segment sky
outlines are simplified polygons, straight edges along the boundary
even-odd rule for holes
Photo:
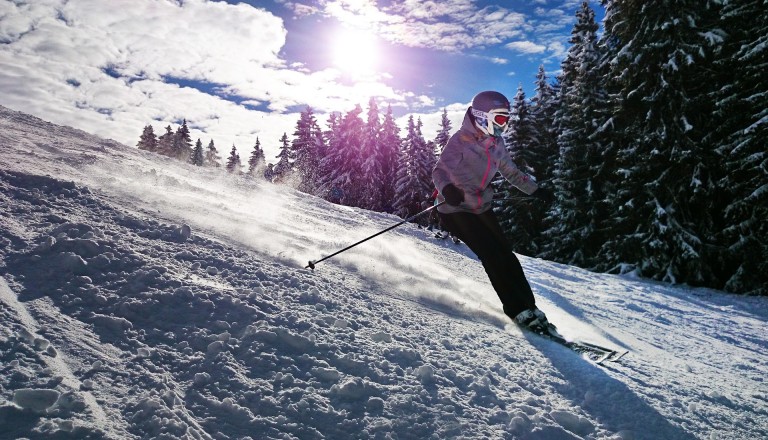
[[[521,263],[540,307],[565,337],[629,351],[620,361],[599,365],[566,348],[517,328],[505,314],[480,262],[465,245],[435,238],[432,232],[408,223],[306,269],[308,264],[401,221],[397,216],[333,204],[282,185],[187,164],[0,107],[0,439],[89,439],[314,440],[327,439],[684,440],[751,440],[768,438],[768,299],[640,279],[632,275],[602,274],[521,255]]]
[[[331,111],[347,112],[360,104],[365,110],[372,96],[383,111],[390,104],[402,128],[409,114],[422,119],[425,138],[434,138],[444,108],[456,130],[474,93],[493,88],[512,97],[520,85],[531,98],[537,71],[542,64],[551,80],[558,73],[581,0],[538,0],[514,1],[455,0],[439,1],[313,0],[221,1],[185,0],[0,0],[0,104],[57,123],[69,125],[134,146],[144,126],[151,123],[157,135],[187,119],[193,140],[214,141],[222,157],[235,145],[245,161],[258,137],[269,161],[274,162],[283,132],[291,136],[300,112],[310,105],[323,128]],[[601,6],[593,0],[591,5],[601,17]]]

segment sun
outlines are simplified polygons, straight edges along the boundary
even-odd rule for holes
[[[358,79],[374,74],[378,67],[378,55],[379,50],[376,39],[370,32],[360,29],[342,29],[334,36],[332,53],[334,65],[344,73]]]

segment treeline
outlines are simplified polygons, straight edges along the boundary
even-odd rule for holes
[[[185,161],[197,166],[218,168],[222,166],[221,158],[212,138],[205,149],[200,139],[193,145],[187,124],[185,119],[175,132],[170,125],[166,126],[165,133],[157,137],[151,124],[145,126],[137,144],[139,149],[167,156],[181,161]],[[256,175],[264,170],[265,158],[264,152],[261,148],[258,137],[249,160],[247,174]],[[241,173],[243,166],[238,152],[235,146],[233,145],[226,163],[226,171],[234,173]]]
[[[292,139],[285,133],[279,140],[279,152],[276,163],[267,163],[259,138],[257,138],[245,170],[235,146],[231,149],[225,168],[229,172],[262,177],[272,182],[288,184],[303,192],[324,198],[335,203],[383,212],[394,213],[406,217],[424,209],[432,193],[431,171],[436,161],[437,154],[448,140],[451,124],[444,109],[440,129],[434,140],[427,141],[422,132],[422,123],[420,119],[409,118],[405,136],[401,138],[400,130],[395,121],[390,106],[382,117],[375,99],[371,98],[363,120],[363,110],[359,105],[345,114],[332,111],[323,130],[309,106],[300,115]],[[168,125],[163,135],[157,137],[151,124],[145,127],[137,145],[139,149],[154,152],[199,166],[221,167],[221,159],[212,139],[206,149],[199,138],[193,146],[185,120],[175,131]]]
[[[507,144],[517,163],[534,174],[542,185],[551,188],[557,196],[553,206],[543,207],[531,202],[504,202],[496,208],[504,217],[506,229],[519,252],[603,272],[632,273],[662,281],[712,287],[745,294],[768,294],[768,23],[763,1],[738,0],[722,1],[677,0],[635,1],[605,0],[605,28],[599,36],[594,12],[585,1],[577,14],[562,72],[554,85],[548,86],[540,76],[535,97],[529,102],[519,92],[513,103],[516,116]]]

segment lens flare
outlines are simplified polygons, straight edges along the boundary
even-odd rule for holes
[[[333,62],[336,67],[344,73],[358,79],[364,77],[372,75],[376,72],[378,65],[378,58],[379,50],[377,46],[376,38],[369,32],[361,29],[344,29],[339,31],[334,40],[333,55]]]

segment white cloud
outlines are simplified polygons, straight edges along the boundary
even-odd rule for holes
[[[383,97],[398,105],[405,105],[394,89],[374,81],[345,86],[339,73],[331,70],[315,72],[291,69],[279,55],[286,41],[286,30],[281,19],[270,12],[241,3],[235,5],[217,1],[189,0],[178,2],[159,0],[22,0],[11,2],[0,0],[0,52],[0,104],[63,124],[71,125],[132,145],[136,142],[143,126],[151,122],[156,131],[185,117],[193,127],[192,138],[214,139],[220,150],[235,143],[244,158],[258,134],[268,156],[277,151],[279,138],[284,132],[293,133],[299,112],[308,104],[320,112],[348,108],[373,96]],[[232,102],[233,97],[246,104],[264,104],[264,111],[256,111]]]
[[[161,80],[166,77],[226,84],[246,83],[250,72],[259,71],[271,77],[280,74],[281,61],[276,55],[284,43],[285,33],[281,20],[264,11],[246,6],[196,0],[185,1],[182,7],[167,1],[102,0],[36,1],[1,4],[0,37],[6,43],[0,47],[0,87],[3,105],[84,129],[130,144],[134,144],[143,125],[157,120],[155,129],[185,117],[200,127],[207,127],[211,132],[192,132],[193,136],[214,137],[220,142],[241,144],[247,133],[262,126],[268,137],[277,136],[273,128],[286,126],[280,115],[255,114],[218,97],[190,88],[165,83]],[[226,120],[233,127],[221,127]]]
[[[355,27],[376,30],[377,34],[390,42],[407,46],[429,48],[445,51],[459,51],[465,49],[500,43],[512,37],[521,35],[522,31],[531,29],[524,15],[502,7],[488,7],[479,9],[472,0],[452,0],[440,1],[408,0],[385,7],[378,7],[375,1],[367,0],[327,0],[322,3],[322,9],[312,9],[307,5],[296,1],[290,4],[296,14],[314,11]]]
[[[517,41],[506,44],[505,47],[508,49],[526,54],[532,54],[543,53],[547,49],[546,46],[541,45],[530,41]]]
[[[372,29],[382,38],[392,43],[413,47],[426,48],[449,52],[460,52],[473,57],[472,50],[482,50],[498,45],[525,55],[546,55],[542,62],[558,61],[563,53],[562,48],[567,41],[571,24],[575,21],[572,5],[583,0],[563,1],[556,7],[546,7],[547,1],[533,1],[534,7],[531,16],[511,9],[515,7],[499,2],[505,6],[490,5],[481,8],[473,0],[406,0],[386,6],[379,7],[378,2],[371,0],[326,0],[319,3],[320,7],[312,10],[320,14],[354,26]],[[309,12],[311,5],[293,1],[290,5],[295,11]],[[493,64],[502,64],[502,59],[497,56],[485,56]]]
[[[553,41],[548,45],[548,49],[552,54],[550,58],[554,60],[563,60],[567,53],[568,48],[562,42],[558,41]]]

